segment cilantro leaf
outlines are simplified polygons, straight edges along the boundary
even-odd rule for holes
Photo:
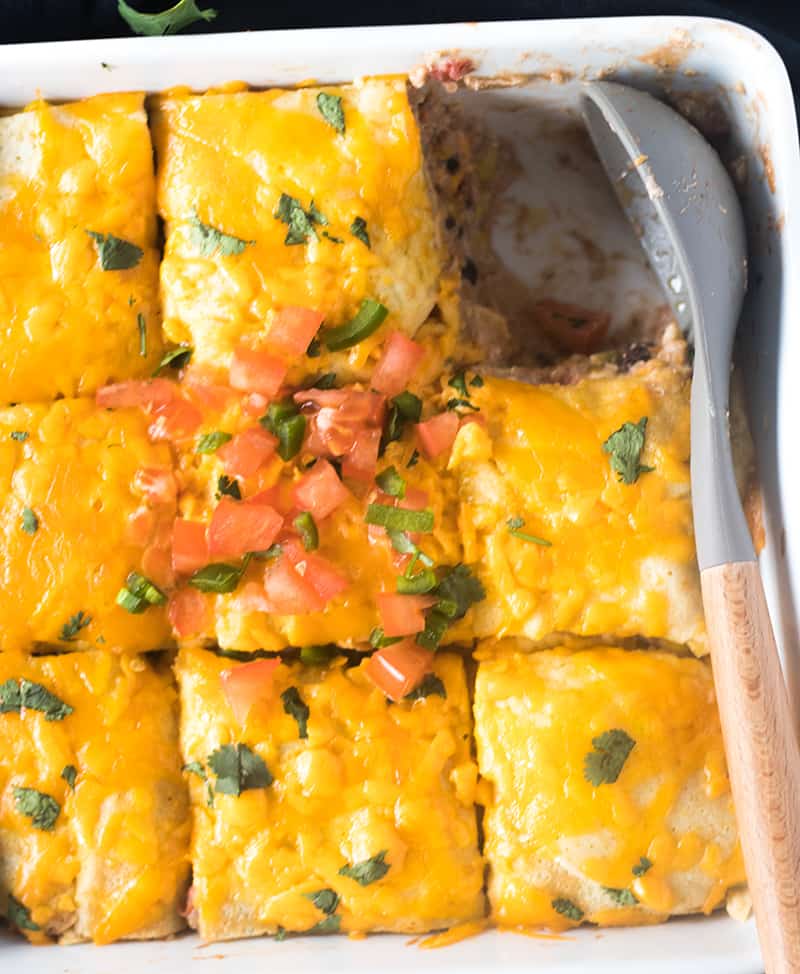
[[[469,392],[467,388],[465,372],[462,370],[453,375],[448,382],[448,385],[456,390],[462,398],[466,399],[469,398]]]
[[[586,755],[584,761],[584,778],[596,787],[604,783],[612,783],[616,782],[628,757],[635,745],[635,741],[622,729],[611,729],[592,739],[594,750]]]
[[[60,776],[67,784],[70,789],[74,791],[77,774],[77,770],[74,765],[68,764],[61,771]]]
[[[212,8],[199,9],[194,0],[181,0],[161,13],[141,13],[131,7],[123,0],[118,0],[118,12],[134,33],[147,36],[155,36],[175,33],[201,20],[209,22],[216,18],[218,12]]]
[[[535,535],[520,530],[525,526],[525,520],[517,515],[507,520],[506,524],[511,535],[521,540],[541,546],[548,547],[552,546],[552,542]]]
[[[249,246],[254,245],[255,241],[247,241],[226,233],[210,225],[203,223],[195,213],[190,220],[191,225],[190,238],[192,242],[198,249],[202,256],[211,257],[218,253],[222,256],[235,256],[240,254]]]
[[[632,874],[637,877],[641,876],[651,869],[653,864],[651,860],[645,856],[641,856],[638,863],[632,867]]]
[[[305,932],[308,935],[340,933],[341,917],[337,914],[327,916],[321,920],[314,926]]]
[[[159,375],[165,368],[169,368],[177,370],[186,366],[190,360],[194,350],[192,346],[180,345],[167,351],[162,358],[158,366],[153,373],[154,377]]]
[[[17,899],[9,892],[7,899],[7,919],[10,924],[20,930],[40,931],[41,927],[32,920],[30,911],[22,902]]]
[[[368,248],[371,248],[371,244],[368,229],[367,222],[361,217],[357,215],[354,219],[349,229],[351,234]]]
[[[467,565],[459,564],[450,570],[438,584],[435,595],[454,604],[455,610],[449,617],[454,621],[463,618],[470,607],[475,603],[485,599],[486,593],[482,583],[472,573],[471,569]]]
[[[314,226],[315,214],[319,215],[315,209],[305,210],[299,200],[283,192],[280,197],[274,217],[287,225],[288,229],[283,243],[288,246],[298,245],[306,243],[311,236],[316,238],[317,234]]]
[[[14,712],[19,713],[23,709],[35,710],[43,713],[47,721],[58,721],[73,713],[73,708],[39,684],[23,678],[19,680],[9,679],[0,685],[0,714]]]
[[[299,657],[301,662],[306,665],[326,665],[337,653],[337,647],[326,644],[321,645],[311,645],[305,646],[300,649]]]
[[[26,431],[22,431],[16,430],[11,432],[10,437],[14,440],[18,442],[25,442],[29,437],[29,433]]]
[[[626,422],[608,437],[602,446],[603,451],[610,455],[610,463],[612,468],[618,475],[619,480],[626,484],[634,484],[641,473],[650,472],[654,470],[652,466],[643,465],[639,462],[645,443],[645,435],[647,423],[647,417],[642,417],[637,424]]]
[[[195,775],[203,781],[207,780],[206,772],[201,763],[197,761],[193,761],[185,764],[182,769],[184,772]]]
[[[377,475],[375,479],[377,484],[383,492],[390,496],[401,499],[405,497],[406,482],[398,472],[395,466],[392,465]]]
[[[245,556],[241,564],[237,565],[226,563],[210,563],[197,571],[188,579],[188,584],[202,592],[220,594],[227,594],[233,592],[237,587],[250,560],[250,556]]]
[[[93,618],[81,610],[69,618],[67,622],[62,625],[59,636],[59,639],[63,641],[74,641],[80,631],[88,626]]]
[[[91,237],[95,242],[102,270],[107,271],[123,270],[137,267],[143,256],[143,250],[134,244],[112,234],[105,234],[89,230],[85,230],[86,234]]]
[[[584,916],[584,912],[575,904],[570,900],[562,897],[551,900],[551,905],[556,912],[570,920],[576,922],[580,922]]]
[[[335,913],[340,901],[340,896],[332,889],[328,888],[324,888],[313,892],[304,893],[303,896],[308,899],[319,909],[327,915],[331,915]]]
[[[215,452],[223,445],[232,439],[232,434],[224,431],[214,431],[204,434],[198,439],[195,452],[199,454],[210,454]]]
[[[18,812],[30,818],[34,828],[44,831],[49,831],[53,829],[61,809],[60,805],[51,796],[32,788],[22,787],[14,787],[13,791]]]
[[[605,891],[618,906],[634,906],[638,904],[638,900],[630,890],[623,888],[618,888],[604,887]]]
[[[418,450],[414,449],[411,456],[406,464],[406,468],[413,468],[419,462],[420,454]]]
[[[223,474],[218,478],[218,486],[216,496],[218,500],[223,496],[229,496],[236,500],[241,500],[241,491],[239,483],[237,479],[229,477]]]
[[[39,525],[38,519],[32,509],[27,506],[23,508],[22,523],[22,530],[26,533],[33,535],[37,532]]]
[[[413,701],[426,698],[432,695],[436,695],[446,699],[447,697],[445,686],[439,677],[434,674],[430,673],[425,675],[419,685],[414,689],[405,695],[404,699]]]
[[[235,745],[223,745],[211,754],[208,759],[209,768],[216,776],[215,793],[240,796],[242,791],[269,787],[274,779],[262,758],[251,750],[247,745],[239,743]]]
[[[281,699],[283,703],[284,712],[288,715],[294,718],[298,725],[299,738],[304,739],[308,738],[307,725],[310,711],[308,706],[303,700],[296,686],[292,686],[281,693]]]
[[[345,130],[345,118],[341,97],[324,92],[320,92],[317,96],[316,101],[319,112],[328,124],[332,126],[339,134],[344,134]]]
[[[389,850],[382,850],[374,856],[352,865],[348,864],[339,869],[338,874],[352,879],[361,885],[366,886],[383,878],[390,869],[390,865],[384,861]]]
[[[145,316],[141,313],[137,313],[137,325],[139,336],[139,353],[140,357],[147,357],[147,338],[146,321]]]

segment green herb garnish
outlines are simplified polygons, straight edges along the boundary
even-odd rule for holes
[[[416,449],[414,449],[411,456],[406,464],[406,468],[412,468],[417,465],[420,457],[420,452]]]
[[[301,662],[306,665],[323,665],[328,663],[337,653],[337,648],[328,644],[322,645],[313,645],[305,646],[300,649],[299,657]]]
[[[293,686],[281,693],[281,699],[283,703],[284,712],[288,715],[294,718],[298,725],[299,738],[303,739],[308,738],[307,723],[310,711],[308,707],[302,699],[297,688]]]
[[[299,200],[286,193],[282,193],[279,199],[274,218],[286,224],[288,228],[284,243],[288,246],[298,245],[306,243],[310,237],[317,237],[315,224],[327,224],[327,220],[314,205],[313,200],[308,210],[305,210]]]
[[[652,466],[643,465],[639,462],[645,443],[645,437],[647,422],[647,417],[642,417],[637,424],[626,422],[617,430],[609,436],[602,446],[603,451],[610,455],[610,463],[612,468],[618,475],[619,480],[626,484],[634,484],[641,473],[650,472],[654,470]]]
[[[6,911],[8,922],[19,930],[40,931],[41,927],[32,920],[30,911],[22,902],[17,899],[9,892],[7,898],[7,909]]]
[[[340,896],[332,889],[328,888],[324,888],[313,892],[304,893],[303,896],[308,899],[319,909],[324,913],[329,916],[335,913],[340,901]]]
[[[374,856],[352,865],[348,864],[339,869],[338,874],[352,879],[362,886],[366,886],[383,878],[389,870],[390,865],[384,861],[389,850],[382,850]]]
[[[12,440],[19,442],[25,442],[29,437],[29,433],[26,431],[22,431],[16,430],[11,432],[10,436]]]
[[[271,785],[274,779],[262,758],[251,750],[247,745],[239,743],[235,745],[223,745],[211,754],[208,759],[208,766],[216,777],[215,793],[239,796],[242,791],[265,788]]]
[[[77,774],[77,770],[74,765],[68,764],[61,771],[60,776],[67,784],[70,789],[74,791]]]
[[[247,554],[240,565],[234,565],[227,563],[212,563],[196,571],[188,580],[188,584],[205,593],[226,594],[233,592],[237,587],[252,556]]]
[[[594,750],[586,755],[584,761],[584,778],[596,787],[604,783],[612,783],[616,782],[628,757],[635,745],[635,741],[622,729],[611,729],[592,739],[592,743]]]
[[[437,579],[435,573],[432,568],[424,568],[419,572],[412,575],[407,573],[397,578],[396,589],[399,594],[413,595],[430,593],[437,585]]]
[[[52,693],[40,684],[23,678],[18,681],[11,678],[0,685],[0,713],[19,712],[23,709],[40,711],[45,717],[48,722],[59,721],[73,713],[73,708]]]
[[[604,890],[615,903],[620,906],[634,906],[638,904],[638,900],[630,890],[623,888],[618,888],[604,887]]]
[[[383,492],[390,496],[402,499],[405,495],[405,489],[406,485],[405,481],[398,472],[395,466],[390,466],[376,476],[376,482]]]
[[[464,564],[447,569],[432,593],[439,598],[437,604],[426,612],[424,630],[416,635],[416,644],[428,649],[436,650],[448,628],[456,621],[462,618],[473,604],[484,599],[486,595],[483,585]]]
[[[223,496],[228,496],[236,500],[241,500],[241,490],[238,480],[223,474],[219,477],[216,498],[218,501]]]
[[[379,302],[373,299],[363,299],[355,316],[348,322],[337,327],[326,329],[321,336],[322,341],[330,351],[337,351],[349,348],[359,343],[374,333],[385,320],[389,312],[387,308]]]
[[[194,0],[182,0],[160,13],[142,13],[132,8],[123,0],[118,0],[118,12],[135,34],[149,36],[155,36],[175,33],[199,21],[211,22],[217,15],[217,11],[212,8],[199,9]]]
[[[213,431],[202,435],[197,442],[196,449],[196,453],[201,454],[210,454],[215,452],[223,445],[232,439],[232,434],[224,431]]]
[[[267,412],[259,421],[262,426],[278,438],[278,454],[285,461],[292,459],[299,451],[302,445],[306,427],[306,420],[292,400],[286,400],[270,404]]]
[[[462,370],[453,375],[448,382],[449,386],[456,389],[462,398],[469,398],[469,392],[467,388],[465,372]]]
[[[116,603],[132,614],[139,614],[150,606],[162,605],[166,604],[167,599],[165,594],[147,578],[138,572],[132,572],[127,576],[125,586],[117,592]]]
[[[423,678],[420,684],[414,689],[405,695],[404,699],[413,701],[426,698],[432,695],[436,695],[446,699],[447,696],[445,686],[439,677],[431,673],[427,673]]]
[[[320,92],[317,96],[316,101],[318,109],[324,120],[340,134],[344,134],[345,130],[345,118],[341,97],[324,92]]]
[[[377,649],[384,648],[401,641],[403,637],[389,637],[385,636],[383,628],[379,627],[375,627],[371,632],[369,636],[369,642],[373,649]]]
[[[327,916],[310,929],[305,931],[306,935],[329,934],[340,933],[341,918],[339,914],[335,914]]]
[[[22,787],[14,787],[13,791],[18,812],[30,818],[34,828],[44,831],[49,831],[53,829],[61,809],[61,805],[49,795],[32,788]]]
[[[404,428],[408,422],[419,422],[422,410],[422,402],[420,398],[412,393],[405,391],[392,399],[390,403],[378,453],[382,456],[389,443],[400,439]],[[408,466],[412,465],[410,460]]]
[[[159,364],[153,373],[154,377],[158,376],[164,368],[169,368],[178,370],[186,366],[190,360],[194,350],[192,346],[180,345],[167,351],[162,358]]]
[[[254,240],[247,241],[226,233],[210,225],[203,223],[195,213],[190,219],[191,228],[190,233],[190,239],[202,256],[211,257],[217,254],[224,256],[235,256],[241,254],[247,247],[255,244]]]
[[[351,234],[368,248],[371,248],[371,244],[366,221],[361,217],[357,215],[354,219],[349,229]]]
[[[143,250],[134,244],[111,234],[104,234],[93,231],[87,229],[86,233],[94,240],[100,260],[102,271],[110,271],[130,269],[137,266],[143,257]]]
[[[641,856],[638,863],[632,867],[632,874],[637,877],[642,876],[652,868],[653,864],[651,860],[645,856]]]
[[[391,531],[400,532],[404,531],[427,533],[432,531],[434,526],[434,513],[430,510],[411,510],[403,508],[397,508],[387,505],[375,503],[370,503],[367,508],[365,520],[367,524],[381,526]]]
[[[521,540],[545,547],[550,547],[552,542],[521,530],[525,525],[525,520],[517,515],[507,520],[506,524],[508,528],[509,534]]]
[[[564,898],[556,898],[551,901],[551,905],[556,912],[574,922],[578,923],[584,918],[584,912],[575,904],[571,900]]]
[[[59,636],[59,639],[63,641],[74,641],[81,630],[87,627],[92,622],[92,617],[80,610],[69,618],[67,622],[62,625]]]
[[[304,510],[294,518],[293,523],[301,538],[305,551],[311,551],[316,550],[319,546],[319,536],[317,527],[314,519],[310,512]]]
[[[140,357],[147,357],[147,336],[146,321],[145,316],[141,313],[137,313],[137,325],[139,337],[139,353]]]
[[[182,770],[187,773],[195,775],[205,782],[207,779],[206,771],[200,762],[195,761],[184,764]]]
[[[22,517],[22,530],[26,533],[33,535],[37,532],[39,525],[38,519],[33,510],[28,507],[24,507]]]

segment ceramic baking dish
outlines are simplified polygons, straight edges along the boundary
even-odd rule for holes
[[[800,286],[795,272],[800,239],[797,125],[789,80],[779,56],[761,36],[732,23],[702,18],[637,18],[298,31],[124,39],[0,47],[0,108],[16,108],[38,95],[59,101],[106,91],[140,89],[153,91],[181,84],[200,89],[237,79],[255,86],[288,85],[311,79],[335,83],[361,75],[406,72],[454,53],[473,59],[478,75],[502,82],[457,94],[464,109],[513,143],[521,168],[497,209],[493,240],[508,266],[534,292],[547,281],[548,296],[605,303],[620,322],[659,301],[657,289],[579,130],[575,107],[581,81],[602,76],[627,81],[667,96],[698,118],[732,165],[742,192],[750,236],[750,290],[741,326],[739,351],[764,498],[766,542],[761,558],[770,604],[794,698],[798,701],[796,600],[800,595],[800,505],[789,500],[800,495],[800,470],[794,425],[800,418],[800,328]],[[163,942],[39,949],[0,934],[1,971],[138,974],[183,971],[201,960],[203,972],[274,972],[461,971],[615,972],[750,974],[762,970],[754,927],[719,915],[648,927],[608,930],[584,929],[559,937],[530,937],[489,932],[441,950],[420,950],[401,937],[375,936],[359,942],[342,937],[244,941],[206,946],[189,936]]]

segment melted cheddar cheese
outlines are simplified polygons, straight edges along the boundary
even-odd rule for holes
[[[17,406],[0,411],[0,614],[4,620],[0,634],[0,651],[27,649],[40,642],[65,649],[96,648],[134,652],[154,649],[170,643],[170,631],[163,606],[152,606],[135,618],[114,602],[130,571],[153,572],[148,557],[149,540],[171,530],[175,503],[152,505],[136,491],[136,473],[143,468],[171,470],[170,448],[148,441],[146,420],[138,410],[99,410],[91,400],[61,400],[49,406]]]
[[[341,657],[324,670],[284,663],[275,670],[272,691],[253,705],[243,727],[237,722],[222,691],[221,673],[238,665],[203,650],[182,650],[176,663],[182,703],[181,737],[184,761],[200,763],[207,782],[192,773],[194,905],[198,930],[208,940],[286,931],[308,931],[327,918],[309,895],[324,889],[338,896],[334,924],[343,931],[426,931],[476,919],[483,915],[483,865],[477,846],[474,800],[476,769],[470,754],[470,710],[461,658],[439,653],[433,667],[447,694],[392,704],[366,680],[362,666],[346,668]],[[208,759],[221,746],[243,743],[263,760],[274,780],[266,786],[223,795]],[[293,686],[308,709],[307,738],[300,738],[299,722],[285,709],[281,696]],[[389,867],[363,885],[340,871],[378,856]]]
[[[466,563],[475,564],[488,594],[457,634],[463,637],[522,636],[539,641],[555,633],[618,638],[637,636],[688,644],[699,656],[707,648],[694,544],[689,476],[689,378],[685,371],[654,359],[628,373],[611,377],[585,378],[572,385],[533,385],[492,377],[471,394],[487,424],[471,423],[459,432],[449,464],[458,481],[461,501],[459,523]],[[647,416],[645,443],[640,463],[653,468],[628,484],[619,479],[602,444],[626,422],[636,424]],[[550,544],[535,544],[512,535],[507,522],[514,517],[524,519],[524,530]]]
[[[36,943],[55,936],[66,942],[91,939],[100,944],[119,939],[165,936],[183,927],[178,911],[188,876],[189,816],[185,785],[181,777],[177,743],[177,696],[168,674],[158,672],[140,657],[131,659],[95,652],[25,660],[16,654],[0,654],[0,913],[9,914],[9,893],[27,913],[26,935]],[[60,718],[37,709],[9,707],[9,680],[17,684],[22,679],[38,684],[72,710]],[[17,790],[33,788],[60,806],[54,823],[38,828],[32,817],[20,810]],[[74,785],[69,784],[69,767],[74,771]]]
[[[562,649],[523,654],[511,640],[480,648],[475,695],[475,729],[485,805],[485,853],[490,865],[489,893],[493,918],[504,926],[547,925],[558,929],[584,919],[603,925],[646,923],[674,914],[713,910],[722,903],[729,888],[745,882],[710,667],[703,661],[654,652],[596,649],[572,653]],[[601,734],[624,731],[634,744],[616,772],[595,784],[587,777],[587,758],[602,745]]]
[[[161,353],[161,337],[157,296],[158,264],[153,159],[142,94],[100,95],[75,104],[52,106],[38,101],[23,113],[0,119],[0,332],[4,349],[0,364],[0,402],[27,401],[90,393],[107,381],[150,374]],[[114,235],[143,250],[139,263],[127,269],[103,270],[96,244],[88,232]]]
[[[375,298],[389,309],[388,321],[376,334],[345,352],[295,362],[289,380],[334,367],[343,375],[364,375],[367,362],[389,328],[397,328],[413,335],[430,314],[443,286],[437,228],[425,181],[419,134],[402,79],[319,89],[250,91],[197,95],[174,93],[157,99],[153,132],[159,163],[157,197],[168,229],[161,274],[165,333],[170,340],[194,344],[196,363],[227,368],[234,348],[241,340],[256,344],[269,336],[272,312],[290,304],[322,311],[329,326],[352,318],[364,298]],[[321,214],[302,240],[287,245],[288,223],[276,217],[282,194],[295,199],[305,212]],[[240,253],[199,252],[195,219],[244,243]],[[341,132],[323,116],[317,102],[318,95],[340,98],[345,130]],[[351,231],[355,220],[365,221],[370,246]]]

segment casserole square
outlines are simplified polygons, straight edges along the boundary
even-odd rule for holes
[[[97,652],[83,652],[30,659],[15,653],[0,654],[0,911],[34,943],[54,938],[67,943],[90,939],[103,944],[119,939],[163,938],[185,926],[179,913],[188,880],[189,807],[178,755],[177,695],[168,669],[159,669],[142,657],[126,657]]]
[[[202,650],[181,650],[176,664],[182,705],[181,749],[191,775],[194,880],[190,921],[206,941],[282,932],[417,932],[446,927],[484,915],[483,866],[477,843],[474,797],[476,769],[470,753],[470,712],[462,660],[456,655],[440,653],[434,662],[435,688],[429,696],[393,704],[365,678],[364,665],[348,667],[340,656],[324,668],[284,662],[272,670],[272,686],[236,717],[230,702],[230,670],[236,684],[266,662],[239,664]]]
[[[377,299],[390,312],[384,329],[398,329],[410,336],[416,334],[442,296],[443,257],[425,175],[417,124],[408,101],[405,79],[365,80],[351,85],[256,91],[222,91],[198,95],[176,92],[156,98],[152,125],[158,160],[158,199],[167,234],[161,273],[165,334],[171,340],[194,345],[194,364],[209,369],[228,368],[235,347],[269,345],[275,312],[294,305],[317,310],[331,327],[351,320],[364,299]],[[385,330],[347,350],[291,358],[289,382],[333,368],[345,379],[361,378]],[[428,329],[435,344],[448,339],[440,321]]]
[[[23,112],[0,119],[0,333],[4,339],[0,373],[0,402],[45,400],[91,393],[106,382],[150,374],[161,355],[161,338],[157,293],[159,256],[156,246],[155,184],[150,136],[141,93],[101,95],[57,107],[38,100]]]
[[[492,917],[501,925],[568,927],[584,920],[601,925],[627,925],[658,922],[670,915],[712,911],[724,902],[727,892],[745,882],[710,667],[705,661],[662,653],[596,648],[573,652],[562,648],[530,653],[516,651],[515,639],[479,649],[475,696],[475,729],[479,767],[485,786],[485,854],[490,868],[489,889]]]
[[[146,420],[138,409],[103,410],[87,399],[63,399],[49,405],[18,405],[0,411],[0,613],[4,619],[0,639],[0,651],[33,649],[43,643],[63,650],[97,648],[112,651],[139,652],[170,644],[170,632],[164,605],[154,604],[133,616],[115,601],[132,571],[145,575],[158,586],[167,583],[168,552],[162,557],[160,541],[168,543],[175,510],[175,489],[170,448],[149,441]]]

